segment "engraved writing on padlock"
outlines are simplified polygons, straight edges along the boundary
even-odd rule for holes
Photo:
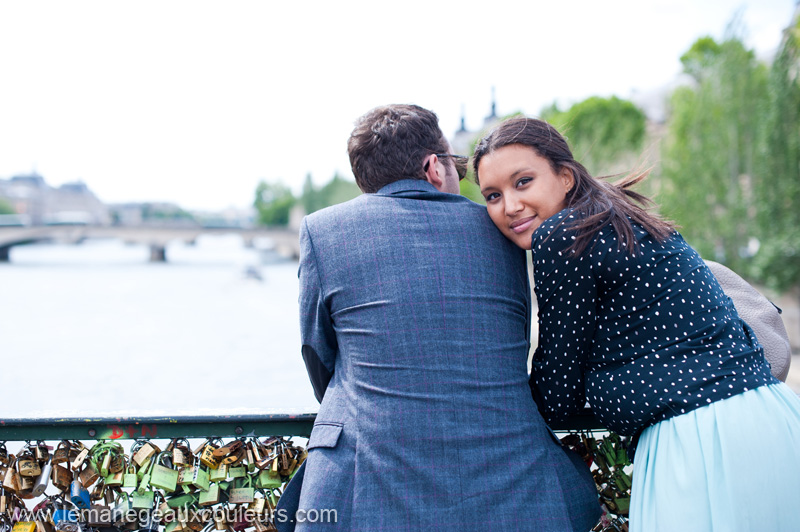
[[[234,504],[253,503],[255,490],[251,486],[251,480],[249,476],[242,487],[237,486],[230,490],[229,495],[229,503]]]
[[[38,477],[41,473],[41,468],[37,460],[29,452],[19,456],[18,462],[19,474],[24,477]]]
[[[19,521],[13,525],[12,532],[36,532],[36,526],[35,522],[31,521]]]
[[[218,469],[221,463],[221,461],[214,457],[213,453],[215,449],[209,442],[203,449],[201,453],[199,458],[201,462],[207,467],[211,469]]]
[[[210,469],[208,472],[210,482],[216,482],[225,481],[228,477],[228,465],[221,465],[216,469]]]

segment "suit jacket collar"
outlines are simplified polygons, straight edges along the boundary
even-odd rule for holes
[[[431,184],[428,181],[415,179],[406,179],[393,182],[380,189],[375,195],[388,196],[396,195],[411,196],[434,194],[446,194],[439,191]]]

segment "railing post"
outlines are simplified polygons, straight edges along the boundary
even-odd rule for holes
[[[150,247],[150,262],[166,262],[166,256],[165,245],[151,244]]]

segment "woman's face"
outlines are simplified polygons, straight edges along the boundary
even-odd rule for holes
[[[533,148],[519,144],[511,144],[498,149],[484,156],[480,161],[478,168],[481,190],[491,219],[504,235],[521,248],[531,249],[532,234],[546,219],[554,215],[566,207],[566,196],[574,183],[572,172],[565,167],[558,174],[554,173],[548,160],[540,156]]]

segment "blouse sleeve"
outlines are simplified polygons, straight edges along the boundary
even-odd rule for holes
[[[592,344],[595,326],[597,289],[591,266],[590,254],[588,248],[579,258],[567,253],[567,248],[573,243],[575,236],[561,221],[566,214],[562,213],[546,221],[533,235],[532,250],[535,290],[537,296],[539,328],[538,346],[534,354],[530,384],[534,398],[542,415],[548,423],[565,419],[585,405],[584,370]]]

